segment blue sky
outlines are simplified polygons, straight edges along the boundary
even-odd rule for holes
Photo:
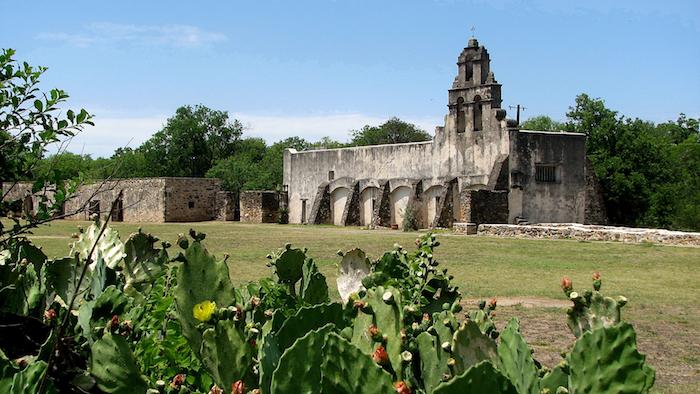
[[[0,9],[6,17],[0,27],[0,46],[16,48],[18,59],[49,67],[43,88],[59,87],[69,92],[71,107],[84,107],[95,114],[97,127],[88,129],[70,145],[72,151],[108,156],[117,146],[136,146],[156,132],[180,104],[202,104],[227,111],[247,125],[246,135],[263,137],[270,142],[295,134],[313,140],[326,135],[346,141],[349,130],[397,116],[413,122],[432,132],[446,113],[447,91],[456,72],[455,59],[467,42],[473,25],[477,39],[489,50],[496,79],[503,84],[503,107],[520,103],[527,107],[523,117],[545,114],[561,120],[577,94],[584,92],[605,99],[608,106],[630,116],[656,121],[674,120],[681,111],[693,117],[700,117],[700,1],[566,1],[562,0],[308,1],[214,1],[24,2],[0,0]]]

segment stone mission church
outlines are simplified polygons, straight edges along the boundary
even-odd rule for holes
[[[501,87],[491,70],[489,52],[472,37],[457,59],[458,72],[448,93],[448,111],[443,126],[436,127],[433,141],[309,151],[286,150],[284,156],[284,185],[288,192],[289,221],[293,223],[401,227],[407,212],[415,217],[420,228],[451,227],[455,223],[553,223],[557,222],[603,224],[606,220],[598,183],[586,157],[585,135],[575,133],[520,130],[517,122],[507,119],[502,104]]]

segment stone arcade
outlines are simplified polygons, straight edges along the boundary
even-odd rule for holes
[[[584,134],[519,130],[517,122],[506,119],[506,111],[501,108],[501,87],[490,68],[490,59],[487,50],[472,38],[457,59],[458,73],[448,94],[448,113],[443,127],[437,127],[433,141],[298,152],[289,148],[284,155],[284,185],[288,192],[289,221],[296,223],[401,227],[406,211],[411,210],[417,218],[419,227],[450,227],[456,222],[481,223],[565,222],[588,223],[604,223],[605,219],[598,185],[586,158]]]

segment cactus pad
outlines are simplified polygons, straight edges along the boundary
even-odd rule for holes
[[[433,394],[482,394],[486,393],[493,394],[518,394],[518,392],[509,380],[488,361],[482,361],[455,378],[438,386]]]

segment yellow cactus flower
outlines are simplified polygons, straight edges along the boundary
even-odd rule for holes
[[[207,300],[195,305],[193,309],[193,314],[196,319],[200,321],[205,322],[209,321],[216,309],[216,303],[212,301]]]

